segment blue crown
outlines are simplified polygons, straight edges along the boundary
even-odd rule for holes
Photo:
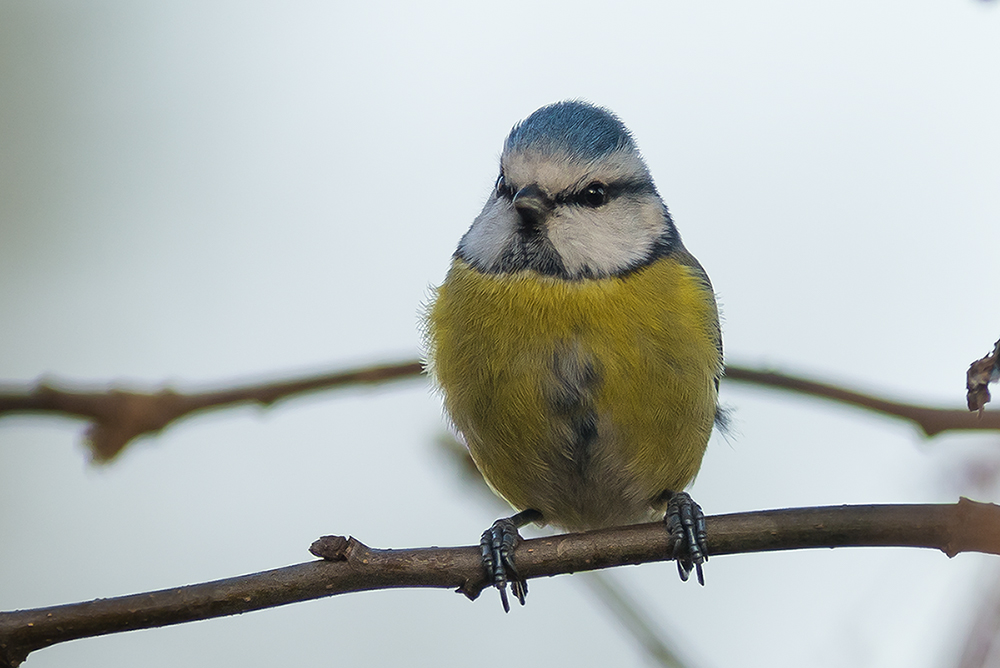
[[[540,108],[512,129],[505,143],[505,152],[528,150],[550,153],[562,153],[590,161],[622,149],[635,149],[635,144],[629,131],[615,115],[607,110],[582,101],[562,101]]]

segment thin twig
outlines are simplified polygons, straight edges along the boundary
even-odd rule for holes
[[[106,391],[74,389],[43,382],[30,389],[0,388],[0,416],[16,414],[56,414],[80,417],[90,421],[86,436],[94,461],[109,462],[133,440],[143,435],[157,433],[177,420],[201,412],[248,404],[256,404],[266,407],[288,398],[307,393],[360,384],[376,384],[418,376],[423,371],[420,361],[340,371],[269,383],[241,385],[225,389],[193,393],[183,393],[167,388],[153,393],[115,387]]]
[[[31,651],[69,640],[224,616],[348,592],[405,587],[455,588],[473,599],[486,587],[479,546],[390,550],[371,549],[351,537],[327,536],[315,542],[312,549],[322,560],[225,580],[116,598],[37,609],[0,613],[0,668],[16,667]],[[924,505],[839,506],[765,511],[708,517],[709,544],[712,557],[740,553],[824,547],[869,546],[903,546],[937,548],[951,556],[967,550],[1000,555],[1000,506],[961,499],[957,504]],[[531,578],[671,559],[671,544],[661,522],[526,540],[519,545],[516,555],[520,575]]]
[[[990,655],[996,656],[996,649],[1000,648],[1000,570],[994,562],[991,566],[991,574],[978,579],[977,588],[982,599],[977,603],[971,626],[964,642],[961,657],[956,664],[957,668],[988,668],[996,665],[995,660],[990,662]]]
[[[727,365],[725,379],[796,392],[859,407],[885,415],[911,421],[928,437],[952,430],[1000,430],[1000,411],[971,413],[963,409],[944,409],[892,401],[828,384],[780,373]]]
[[[267,406],[301,394],[361,384],[376,384],[420,376],[423,367],[419,361],[408,361],[403,363],[333,372],[276,382],[241,386],[205,392],[183,393],[166,387],[155,393],[117,387],[107,390],[71,388],[64,384],[40,383],[30,388],[0,387],[0,416],[19,414],[53,414],[79,417],[90,421],[86,436],[94,461],[109,462],[133,440],[143,435],[157,433],[176,421],[196,413],[247,404]],[[977,415],[961,410],[942,409],[891,401],[870,395],[786,374],[731,365],[726,367],[726,379],[792,391],[852,405],[913,422],[929,437],[949,430],[1000,430],[1000,411],[981,412]]]
[[[650,614],[618,583],[609,578],[610,574],[599,571],[581,573],[579,578],[616,619],[649,660],[664,668],[689,668],[689,664],[680,657],[675,647],[676,644],[666,637],[661,624],[655,624]]]

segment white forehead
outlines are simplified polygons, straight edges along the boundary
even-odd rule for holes
[[[536,184],[551,195],[570,189],[577,189],[595,181],[610,183],[624,180],[649,179],[648,170],[637,151],[630,149],[622,149],[605,155],[593,161],[586,161],[561,152],[555,153],[523,150],[505,153],[501,157],[501,168],[508,185],[518,188],[531,184]]]

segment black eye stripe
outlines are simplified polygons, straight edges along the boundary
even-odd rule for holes
[[[599,183],[603,186],[605,195],[604,202],[609,202],[618,197],[630,195],[657,195],[654,184],[650,180],[629,179],[605,183]],[[582,197],[588,188],[598,183],[592,181],[578,189],[566,190],[558,194],[553,200],[558,204],[582,204]]]
[[[620,196],[635,195],[658,195],[654,185],[650,180],[634,179],[626,179],[607,183],[592,181],[580,188],[568,189],[557,194],[553,199],[556,204],[570,204],[586,206],[584,196],[587,190],[595,186],[600,186],[604,192],[604,204]],[[501,172],[496,181],[495,188],[497,195],[510,200],[515,196],[515,189],[506,183],[504,174]]]

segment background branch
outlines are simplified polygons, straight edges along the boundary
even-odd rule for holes
[[[311,551],[324,559],[240,577],[148,593],[38,609],[0,613],[0,668],[18,666],[32,651],[69,640],[224,616],[354,591],[406,587],[455,588],[474,599],[485,586],[478,546],[389,550],[371,549],[351,537],[327,536],[315,542]],[[950,556],[966,551],[1000,554],[1000,506],[961,499],[957,504],[845,506],[776,510],[708,517],[709,544],[712,556],[740,553],[824,547],[869,546],[935,547]],[[532,578],[671,559],[671,547],[661,522],[526,540],[517,548],[517,563],[523,576]]]
[[[100,462],[110,461],[133,440],[144,435],[157,433],[174,422],[197,413],[248,404],[267,406],[303,394],[362,384],[377,384],[421,376],[422,363],[413,361],[332,372],[268,383],[239,385],[229,388],[202,392],[184,393],[168,388],[155,392],[146,392],[118,387],[107,390],[71,388],[67,385],[43,382],[28,388],[0,387],[0,416],[19,414],[50,414],[80,417],[91,422],[85,435],[93,460]],[[731,365],[726,367],[726,380],[785,390],[835,401],[913,422],[928,437],[949,430],[1000,430],[1000,411],[970,413],[964,410],[937,408],[897,402],[792,375]]]
[[[202,412],[249,404],[267,407],[288,398],[317,391],[362,384],[378,384],[417,376],[423,371],[419,360],[401,363],[338,371],[268,383],[240,385],[223,389],[193,393],[183,393],[167,388],[153,393],[114,387],[107,391],[74,389],[45,382],[28,389],[0,388],[0,416],[18,414],[47,414],[68,415],[83,418],[91,422],[85,435],[93,460],[100,462],[110,461],[133,440],[143,435],[157,433],[177,420]]]
[[[763,371],[737,366],[726,366],[726,379],[785,390],[835,401],[839,403],[855,406],[885,415],[910,421],[928,437],[952,430],[1000,430],[1000,411],[973,413],[963,409],[945,409],[893,401],[867,394],[791,375],[770,371]]]

